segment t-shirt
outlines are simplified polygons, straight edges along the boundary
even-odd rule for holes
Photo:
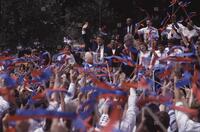
[[[189,40],[193,37],[197,37],[198,35],[197,31],[195,29],[191,30],[190,30],[186,27],[182,29],[182,33],[184,37],[185,37]]]
[[[1,96],[0,97],[0,116],[2,116],[2,115],[9,107],[9,103]]]
[[[152,27],[147,27],[143,28],[142,27],[139,31],[138,29],[138,33],[139,35],[143,34],[145,44],[146,43],[147,43],[151,41],[153,40],[151,39],[158,39],[159,37],[158,30],[156,28]]]
[[[181,37],[179,33],[180,33],[180,29],[175,29],[177,30],[173,29],[173,24],[169,24],[166,29],[168,33],[167,36],[168,39],[181,39]],[[178,26],[180,26],[178,27],[182,29],[183,28],[185,27],[180,23],[177,23]]]
[[[142,52],[140,52],[139,57],[139,64],[145,67],[146,68],[148,68],[150,64],[151,60],[151,53],[152,52],[148,51],[144,53]]]

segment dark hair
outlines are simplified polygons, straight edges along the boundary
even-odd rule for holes
[[[136,126],[137,130],[135,131],[140,132],[156,132],[156,128],[154,124],[154,120],[150,115],[148,112],[144,111],[144,113],[145,119],[143,123],[142,120],[142,112],[140,112],[137,116],[136,120],[136,124],[137,128]],[[140,127],[138,127],[142,124],[144,126]]]
[[[163,111],[159,111],[161,112],[157,112],[156,114],[159,120],[167,130],[168,126],[169,127],[170,118],[167,112]],[[155,124],[157,131],[162,131],[161,127],[155,123]]]
[[[149,107],[150,109],[153,113],[159,112],[159,108],[156,104],[152,103],[151,103],[147,105],[148,109]]]
[[[97,37],[103,39],[104,39],[103,35],[101,34],[97,34],[96,39]]]

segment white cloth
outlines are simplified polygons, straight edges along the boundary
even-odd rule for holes
[[[130,33],[132,33],[133,29],[133,28],[132,24],[131,26],[127,26],[127,34]]]
[[[151,64],[149,68],[163,67],[166,65],[162,63],[160,63],[159,59],[162,59],[168,56],[167,52],[169,52],[165,49],[162,54],[160,51],[160,50],[155,51],[156,54],[158,58],[156,60],[154,66],[152,65],[155,57],[156,57],[153,53],[151,60]]]
[[[169,24],[166,29],[167,31],[168,32],[167,37],[168,39],[181,39],[181,36],[178,33],[180,33],[180,29],[183,29],[185,27],[181,23],[177,23],[178,26],[179,26],[180,29],[176,29],[176,31],[172,28],[173,27],[173,24]],[[177,32],[176,32],[177,31]]]
[[[186,27],[184,28],[183,28],[181,32],[182,32],[183,36],[187,38],[189,40],[193,37],[197,37],[198,35],[197,31],[195,29],[191,30],[190,30]]]
[[[168,131],[169,132],[174,132],[178,130],[178,126],[177,125],[175,111],[174,110],[170,110],[168,113],[168,114],[170,118],[169,126]]]
[[[0,98],[0,118],[4,112],[9,108],[9,104],[1,95]]]
[[[104,59],[104,45],[100,45],[102,46],[98,45],[98,47],[95,53],[92,54],[94,54],[94,58],[93,58],[95,63],[103,63]]]
[[[72,54],[68,55],[64,54],[57,57],[58,62],[59,61],[62,61],[64,59],[68,60],[68,63],[73,65],[74,64],[76,63],[75,60],[74,56]]]
[[[70,95],[65,95],[64,101],[66,102],[64,103],[68,103],[68,101],[73,99],[75,94],[76,89],[75,88],[75,84],[74,83],[70,83],[68,90],[68,93],[72,94]]]
[[[110,107],[109,106],[109,99],[107,98],[108,99],[101,98],[99,101],[97,108],[98,106],[98,110],[99,114],[103,114],[103,109]]]
[[[50,101],[49,103],[49,107],[48,105],[47,110],[57,110],[59,106],[58,102],[54,101]]]
[[[28,124],[30,124],[28,132],[44,132],[43,127],[45,125],[45,121],[40,120],[42,121],[38,121],[31,119],[27,121],[30,123]]]
[[[141,65],[145,67],[145,68],[149,68],[151,60],[151,52],[149,51],[144,52],[146,53],[140,52],[139,57],[139,65]]]
[[[121,122],[122,123],[118,122],[115,127],[116,129],[120,129],[120,131],[125,132],[132,132],[134,127],[135,127],[136,119],[136,98],[137,98],[135,90],[132,87],[130,90],[130,94],[128,100],[128,108],[125,115],[125,119],[124,117]]]
[[[188,115],[187,115],[184,113],[180,111],[175,110],[177,124],[178,126],[179,132],[200,132],[200,123],[196,122],[192,121],[194,120],[189,119]],[[182,102],[178,102],[177,101],[176,106],[182,106],[183,104]]]
[[[159,37],[158,30],[156,28],[152,27],[146,27],[144,28],[140,28],[142,29],[138,30],[138,34],[141,35],[143,35],[144,39],[144,42],[147,43],[152,41],[152,39],[158,39]]]

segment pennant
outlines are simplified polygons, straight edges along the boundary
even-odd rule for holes
[[[117,56],[109,56],[104,58],[107,59],[110,61],[112,60],[113,62],[118,63],[124,63],[126,65],[133,67],[136,65],[136,62],[132,61],[132,60],[127,58],[127,57],[124,56],[124,58]]]
[[[110,121],[108,123],[101,131],[104,132],[112,132],[113,129],[115,124],[116,124],[117,121],[119,121],[122,115],[122,110],[116,106],[113,110],[110,117]]]
[[[47,89],[41,93],[38,94],[32,97],[33,100],[41,99],[45,97],[47,95],[49,95],[53,93],[54,92],[63,92],[70,96],[71,94],[72,93],[67,93],[69,92],[65,89],[61,88],[56,88],[58,89]]]
[[[176,83],[176,88],[183,88],[185,86],[189,86],[190,82],[191,81],[187,78],[183,78],[182,80],[178,80]]]
[[[50,111],[42,109],[29,110],[25,109],[26,110],[18,110],[16,114],[17,115],[9,116],[8,116],[7,120],[10,121],[26,120],[31,118],[34,119],[49,118],[61,118],[73,120],[74,119],[77,117],[77,114],[73,112],[66,112]]]
[[[137,88],[135,89],[140,88],[149,88],[150,87],[147,82],[144,78],[141,78],[140,81],[139,81],[135,83],[128,82],[124,82],[122,83],[122,87],[129,88],[127,89],[132,88]]]
[[[139,108],[143,108],[141,107],[148,103],[153,102],[159,103],[162,104],[170,101],[171,99],[171,97],[157,96],[158,97],[152,96],[148,96],[146,97],[142,97],[136,102],[138,103],[136,103]]]
[[[0,74],[0,78],[4,79],[4,83],[5,87],[10,88],[12,88],[17,86],[16,81],[16,80],[12,78],[7,74]]]
[[[183,112],[190,115],[194,117],[197,117],[198,115],[198,110],[196,109],[187,108],[182,106],[172,106],[172,109]]]
[[[168,56],[168,57],[160,59],[158,60],[163,61],[169,61],[178,62],[191,63],[194,61],[194,58],[185,57],[173,56]]]

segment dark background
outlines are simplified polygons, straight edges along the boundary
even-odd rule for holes
[[[18,45],[22,45],[27,46],[33,45],[34,41],[38,40],[42,44],[48,47],[54,47],[58,45],[62,44],[64,36],[69,36],[74,39],[80,39],[80,33],[81,27],[85,21],[89,21],[94,32],[98,29],[100,25],[104,24],[108,26],[111,34],[116,32],[117,24],[118,23],[124,24],[127,17],[131,17],[135,23],[146,17],[145,11],[141,11],[141,8],[146,10],[150,16],[153,16],[155,26],[159,27],[161,20],[166,16],[166,12],[170,13],[172,9],[168,7],[171,1],[167,0],[0,0],[0,45],[5,47],[14,48]],[[192,2],[187,8],[187,12],[197,12],[199,15],[199,0],[191,0]],[[196,25],[200,24],[199,16],[198,15],[192,18]],[[187,17],[181,9],[177,14],[178,17]],[[154,7],[158,7],[159,11],[154,11]],[[177,7],[175,5],[175,10]]]

